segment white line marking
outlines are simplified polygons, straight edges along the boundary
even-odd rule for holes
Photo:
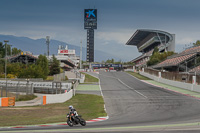
[[[132,88],[123,82],[119,79],[117,80],[119,81],[124,85],[129,88],[133,90],[137,93],[146,98],[147,100],[148,97],[138,91],[133,88]]]
[[[99,79],[99,86],[101,94],[103,98],[104,101],[104,96],[102,92],[100,79],[99,77],[92,75],[88,73],[86,74],[88,74],[95,77]],[[105,103],[105,100],[104,102],[104,109],[107,114]],[[109,116],[106,117],[109,119]],[[100,75],[100,74],[99,73],[99,75]]]

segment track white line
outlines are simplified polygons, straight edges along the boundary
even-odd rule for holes
[[[127,87],[133,90],[140,95],[147,99],[148,97],[138,91],[131,87],[126,84],[119,79],[117,80]]]
[[[132,88],[123,82],[118,78],[110,76],[99,74],[100,75],[107,77],[116,79],[124,85],[129,88],[133,90],[140,95],[147,99],[148,97],[143,94],[142,93],[138,91],[133,88]]]
[[[99,76],[98,77],[93,75],[89,73],[86,74],[88,74],[99,79],[99,86],[101,94],[103,98],[103,101],[105,99],[103,93],[102,94],[101,84]],[[104,109],[106,113],[107,113],[105,104],[105,100],[104,102]],[[107,115],[107,119],[109,119],[109,116]],[[100,74],[99,73],[99,75],[100,75]]]

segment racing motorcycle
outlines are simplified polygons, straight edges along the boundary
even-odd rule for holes
[[[76,116],[72,113],[68,114],[67,115],[67,124],[71,127],[73,127],[73,125],[81,124],[82,126],[86,126],[86,122],[83,118],[82,119],[80,115],[78,116]]]

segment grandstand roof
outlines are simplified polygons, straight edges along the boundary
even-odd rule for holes
[[[131,62],[134,62],[139,60],[145,57],[150,57],[152,55],[153,51],[154,50],[152,50],[148,52],[143,54],[140,56],[132,60]]]
[[[173,55],[169,57],[164,61],[152,67],[154,68],[158,68],[172,66],[176,66],[181,63],[195,56],[199,53],[200,53],[200,46],[195,46],[197,47],[194,47],[187,49],[180,53],[175,55]]]
[[[195,73],[200,73],[200,65],[194,68],[189,71],[190,73],[197,72]]]
[[[172,66],[176,66],[181,63],[197,55],[195,54],[197,53],[192,53],[194,54],[188,54],[186,55],[173,58],[167,59],[164,61],[152,67],[154,68],[158,68]]]
[[[139,44],[140,43],[148,36],[153,33],[154,34],[156,33],[157,35],[157,33],[165,35],[169,37],[171,41],[172,39],[173,38],[171,34],[167,32],[158,30],[141,29],[138,29],[132,36],[128,41],[126,44],[127,45],[133,45],[138,46]]]

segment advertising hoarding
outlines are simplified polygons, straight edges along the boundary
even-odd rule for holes
[[[84,12],[84,29],[97,29],[97,9],[85,9]]]

